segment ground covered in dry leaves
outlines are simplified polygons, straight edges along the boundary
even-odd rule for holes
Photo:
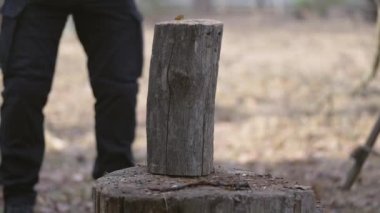
[[[215,17],[225,22],[225,30],[221,57],[216,106],[215,147],[215,164],[227,167],[247,169],[259,174],[269,173],[297,181],[301,184],[312,185],[327,212],[380,212],[380,159],[375,157],[369,159],[359,181],[350,192],[341,192],[339,187],[350,164],[348,160],[350,151],[357,145],[364,142],[380,111],[380,77],[375,80],[366,91],[357,96],[352,96],[352,92],[369,69],[375,45],[375,31],[372,25],[360,21],[344,20],[315,20],[311,21],[273,20],[253,15],[248,16]],[[75,36],[69,28],[65,35],[60,49],[54,86],[46,110],[46,131],[47,149],[39,186],[38,212],[92,212],[91,194],[92,179],[90,175],[95,154],[94,145],[94,115],[93,108],[94,100],[88,83],[84,53]],[[148,71],[153,33],[153,25],[148,16],[145,28],[146,63],[139,96],[137,138],[134,147],[136,160],[145,165],[146,155],[146,144],[145,121]],[[380,149],[380,141],[376,148]]]

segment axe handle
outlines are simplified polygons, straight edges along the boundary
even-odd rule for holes
[[[354,164],[349,171],[345,182],[342,187],[343,190],[350,190],[350,189],[359,175],[362,168],[372,149],[375,143],[380,132],[380,117],[379,117],[374,126],[368,138],[367,139],[365,146],[368,150],[365,150],[361,147],[359,147],[357,153],[351,157],[354,159]]]

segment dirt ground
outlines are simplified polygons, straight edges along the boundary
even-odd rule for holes
[[[297,181],[301,184],[312,185],[318,197],[328,212],[380,212],[380,158],[372,157],[368,160],[359,181],[350,192],[341,192],[339,187],[350,164],[348,160],[350,151],[357,145],[364,142],[380,111],[380,77],[375,80],[366,91],[357,96],[352,96],[352,92],[369,70],[375,45],[375,31],[373,26],[364,22],[348,20],[308,20],[304,21],[272,20],[253,15],[248,16],[215,17],[225,22],[216,104],[215,147],[215,164],[227,167],[248,169],[260,174],[268,173]],[[91,193],[92,180],[90,175],[95,154],[93,98],[87,77],[85,55],[74,33],[69,29],[64,35],[60,49],[54,86],[45,110],[46,118],[46,154],[38,188],[39,193],[37,211],[46,213],[51,212],[92,212]],[[139,98],[137,138],[134,146],[136,161],[141,164],[146,164],[146,144],[145,121],[148,71],[153,33],[153,22],[164,18],[152,20],[148,17],[145,26],[145,68],[141,83]]]

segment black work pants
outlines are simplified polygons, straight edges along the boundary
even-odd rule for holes
[[[51,88],[59,42],[64,27],[69,14],[73,15],[78,36],[88,57],[88,66],[91,86],[95,97],[97,156],[92,177],[97,178],[108,172],[127,167],[133,166],[133,159],[131,151],[131,144],[134,138],[136,96],[138,89],[137,78],[141,75],[142,63],[142,37],[140,16],[133,0],[6,0],[2,9],[3,19],[0,41],[0,58],[2,66],[4,80],[3,103],[1,110],[0,141],[1,155],[0,178],[3,188],[5,200],[11,202],[34,202],[36,194],[33,187],[38,181],[38,175],[42,163],[44,150],[43,122],[44,118],[42,110],[47,101],[48,95]]]

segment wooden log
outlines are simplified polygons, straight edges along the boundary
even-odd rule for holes
[[[152,58],[151,59],[147,108],[147,127],[148,163],[149,173],[178,176],[202,176],[210,174],[213,169],[213,144],[215,96],[223,26],[221,22],[210,20],[175,20],[159,23],[155,27]]]
[[[111,173],[97,180],[96,184],[93,189],[93,197],[95,205],[95,213],[147,213],[151,212],[158,213],[312,213],[317,212],[313,191],[308,187],[300,186],[281,178],[276,178],[269,175],[256,175],[247,171],[225,170],[218,169],[216,172],[206,177],[190,178],[172,177],[148,174],[146,167],[135,167]]]

